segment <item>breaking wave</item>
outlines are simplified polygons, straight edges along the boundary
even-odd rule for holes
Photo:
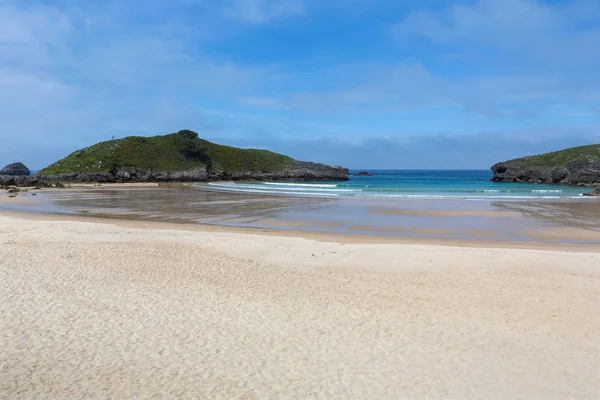
[[[305,196],[316,197],[366,197],[410,199],[454,199],[477,200],[514,200],[580,198],[581,193],[565,193],[560,189],[533,189],[520,187],[509,189],[491,189],[456,187],[441,187],[434,185],[406,186],[397,186],[359,185],[352,182],[334,183],[311,183],[277,182],[213,182],[208,184],[196,185],[197,189],[226,192],[244,193],[262,195]]]

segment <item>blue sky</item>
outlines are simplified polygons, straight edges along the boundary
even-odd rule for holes
[[[264,148],[302,159],[359,168],[487,168],[498,160],[600,141],[600,0],[405,0],[149,0],[142,2],[123,0],[0,0],[0,165],[20,160],[37,170],[75,150],[115,136],[162,134],[192,128],[206,139],[235,146]]]

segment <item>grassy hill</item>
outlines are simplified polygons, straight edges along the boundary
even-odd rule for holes
[[[594,145],[590,145],[574,147],[558,151],[515,159],[505,162],[506,164],[511,163],[519,163],[526,167],[536,167],[559,168],[565,167],[574,162],[583,162],[587,163],[591,162],[600,165],[600,144],[596,144]]]
[[[294,162],[292,158],[265,150],[243,149],[220,145],[198,138],[198,134],[188,130],[184,130],[168,135],[149,137],[129,137],[99,143],[75,152],[40,171],[39,175],[57,175],[77,173],[107,173],[124,170],[147,171],[179,171],[208,166],[211,171],[217,171],[238,172],[243,171],[266,172],[279,171],[292,166]]]
[[[491,167],[494,174],[491,179],[492,181],[505,182],[557,183],[577,185],[596,185],[600,183],[600,144],[569,148],[558,151],[520,158],[498,163]]]

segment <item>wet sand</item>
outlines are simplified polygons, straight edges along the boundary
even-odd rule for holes
[[[349,231],[356,232],[356,231],[361,232],[371,232],[375,230],[375,227],[371,225],[349,225],[348,228]]]
[[[470,237],[489,238],[495,238],[499,236],[496,233],[484,230],[470,229],[472,230],[463,230],[463,233],[469,235]]]
[[[26,194],[10,199],[0,194],[0,208],[5,210],[73,214],[105,218],[128,219],[266,229],[345,234],[387,236],[424,239],[495,240],[506,242],[524,242],[583,243],[600,244],[600,201],[585,199],[574,201],[539,201],[517,202],[446,200],[397,200],[338,198],[314,198],[252,195],[199,190],[181,185],[156,186],[157,185],[106,185],[86,188],[39,191],[37,197]]]
[[[301,232],[305,237],[276,236],[273,230],[257,235],[230,228],[181,224],[0,212],[0,397],[13,399],[130,398],[317,398],[437,398],[492,399],[521,398],[560,399],[569,398],[594,399],[600,391],[597,373],[600,369],[600,268],[600,247],[569,245],[562,251],[467,247],[472,242],[462,241],[463,247],[390,243],[355,243],[350,236]],[[371,236],[371,240],[404,240]]]
[[[281,220],[265,219],[260,221],[262,225],[274,227],[297,228],[305,228],[318,223],[318,221],[287,221]]]
[[[520,217],[522,214],[518,212],[500,211],[489,211],[465,210],[467,211],[459,210],[432,210],[422,209],[424,210],[406,209],[380,208],[372,208],[368,211],[374,214],[391,215],[398,215],[418,217],[456,217],[475,216],[495,218],[512,217]]]
[[[450,236],[459,234],[456,231],[448,229],[423,228],[413,228],[415,229],[410,229],[409,232],[414,234],[421,235],[446,236]]]
[[[570,227],[556,227],[552,228],[548,227],[543,229],[539,229],[534,231],[527,231],[523,232],[523,235],[528,236],[536,240],[544,241],[545,240],[562,240],[562,238],[567,237],[571,238],[571,240],[594,242],[600,241],[600,232],[594,230],[590,230]]]
[[[7,193],[0,193],[0,204],[6,205],[8,206],[12,205],[23,206],[39,206],[39,202],[36,201],[35,196],[31,196],[30,194],[22,194],[14,197],[10,197]]]

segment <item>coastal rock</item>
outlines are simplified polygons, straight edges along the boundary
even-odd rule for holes
[[[596,187],[595,190],[592,191],[588,193],[585,193],[582,195],[587,196],[596,197],[600,197],[600,187]]]
[[[372,176],[374,175],[366,171],[362,171],[360,172],[359,172],[355,174],[352,175],[355,176],[363,176],[367,177]]]
[[[51,182],[60,182],[79,183],[86,182],[109,183],[142,182],[197,182],[230,180],[234,181],[247,180],[255,180],[270,181],[283,180],[302,181],[317,180],[321,181],[348,180],[348,170],[340,167],[331,167],[321,164],[296,161],[288,168],[272,172],[250,171],[229,171],[209,169],[205,167],[176,171],[141,171],[133,169],[119,169],[114,171],[101,173],[81,173],[50,175],[41,175],[31,176],[32,180]]]
[[[13,163],[6,166],[1,170],[0,171],[0,175],[15,176],[28,176],[30,175],[30,171],[23,163],[19,162],[15,163]]]
[[[0,177],[0,187],[17,186],[41,186],[46,187],[61,183],[130,183],[153,182],[159,183],[164,182],[190,182],[258,180],[265,181],[339,181],[348,179],[348,170],[340,167],[331,167],[321,164],[296,161],[289,168],[271,172],[248,171],[238,172],[230,172],[219,170],[210,170],[204,167],[178,171],[137,171],[133,169],[126,169],[95,173],[79,173],[48,175],[38,175],[15,177]]]
[[[32,187],[37,186],[44,187],[48,187],[52,185],[50,182],[45,182],[41,180],[35,175],[28,176],[0,176],[0,188],[6,189],[10,187]]]
[[[493,172],[492,181],[501,182],[517,182],[563,184],[589,186],[600,184],[600,145],[591,145],[567,149],[561,151],[526,157],[498,163],[490,167]]]

